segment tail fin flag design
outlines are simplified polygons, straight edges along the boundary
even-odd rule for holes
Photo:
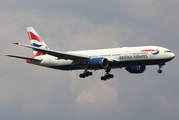
[[[38,47],[44,49],[50,49],[48,47],[42,39],[35,30],[31,27],[27,27],[27,30],[29,38],[31,45],[31,46]],[[33,50],[34,56],[34,57],[42,55],[43,53]]]

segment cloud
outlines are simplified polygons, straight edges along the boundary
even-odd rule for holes
[[[117,93],[116,89],[112,86],[106,85],[108,84],[104,83],[97,82],[97,83],[91,86],[88,86],[87,90],[82,90],[76,99],[76,101],[84,111],[92,112],[103,111],[109,111],[115,106],[118,104],[118,100]]]
[[[17,83],[6,79],[5,78],[1,78],[0,81],[0,99],[1,97],[0,102],[0,110],[6,110],[12,108],[17,107],[16,105],[18,102],[17,93],[16,93],[12,90],[16,89],[17,85]],[[8,86],[10,87],[7,87]]]
[[[178,116],[178,112],[177,112],[179,107],[178,103],[179,99],[178,96],[173,96],[171,99],[171,97],[160,94],[161,95],[158,95],[155,97],[156,103],[157,101],[160,105],[164,107],[163,111],[162,111],[165,116]]]

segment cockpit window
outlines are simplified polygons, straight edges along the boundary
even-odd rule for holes
[[[165,53],[171,53],[171,51],[167,51],[169,50],[165,51],[163,52]]]

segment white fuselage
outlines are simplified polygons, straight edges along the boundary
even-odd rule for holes
[[[169,49],[161,47],[155,46],[143,46],[139,47],[125,47],[119,48],[101,49],[91,50],[75,51],[66,52],[69,53],[80,55],[90,56],[90,58],[98,58],[100,57],[108,59],[109,63],[108,69],[109,68],[119,68],[132,66],[149,65],[164,64],[169,61],[175,57],[174,53],[172,53]],[[55,68],[53,69],[67,70],[84,69],[84,66],[75,65],[74,62],[74,61],[71,60],[60,59],[60,58],[49,55],[45,54],[47,55],[43,55],[35,57],[35,58],[43,61],[39,62],[32,62],[32,64],[34,64],[46,67]],[[88,69],[93,69],[89,67]],[[78,62],[79,61],[75,61],[76,62]]]

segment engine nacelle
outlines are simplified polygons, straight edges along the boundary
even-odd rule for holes
[[[131,67],[126,67],[126,70],[130,73],[143,73],[145,71],[146,67],[147,66],[129,66]]]
[[[109,63],[107,59],[102,57],[100,58],[92,58],[89,62],[89,67],[91,68],[95,68],[99,69],[103,68],[107,68]]]

